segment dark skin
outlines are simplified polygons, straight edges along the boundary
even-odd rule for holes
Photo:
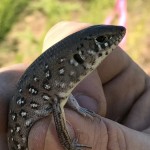
[[[100,115],[101,115],[101,119],[95,119],[91,120],[83,117],[74,111],[67,108],[65,108],[65,112],[67,121],[67,127],[72,138],[78,137],[79,143],[86,144],[84,145],[92,146],[92,150],[114,150],[146,150],[150,149],[150,116],[150,102],[149,98],[150,96],[150,78],[127,54],[118,47],[108,57],[103,63],[99,65],[98,69],[91,74],[78,85],[73,92],[80,105],[94,111]],[[22,64],[12,66],[0,69],[0,142],[0,149],[7,150],[7,125],[8,105],[11,98],[14,93],[17,82],[28,66],[28,65]],[[44,150],[55,149],[64,150],[59,143],[55,129],[55,125],[52,117],[47,117],[37,122],[32,128],[29,137],[29,146],[30,150]],[[49,31],[45,39],[43,49],[47,48],[66,36],[74,32],[89,26],[89,24],[72,22],[60,22]]]

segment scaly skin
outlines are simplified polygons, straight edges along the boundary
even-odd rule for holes
[[[72,90],[76,87],[77,84],[81,81],[99,65],[118,44],[121,41],[125,34],[125,28],[120,26],[96,25],[82,30],[71,35],[67,37],[48,49],[47,51],[37,58],[25,72],[18,83],[17,90],[10,104],[9,121],[8,128],[9,126],[8,139],[9,150],[28,150],[28,136],[31,128],[36,121],[40,119],[49,115],[53,114],[57,132],[61,145],[67,150],[82,150],[85,146],[79,144],[74,141],[76,140],[71,140],[65,125],[64,107]],[[84,108],[80,109],[82,110],[77,110],[80,114],[85,115],[96,116]]]

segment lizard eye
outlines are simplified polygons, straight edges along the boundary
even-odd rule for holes
[[[96,38],[97,41],[101,43],[103,43],[105,41],[106,37],[104,36],[100,36]]]
[[[73,56],[76,61],[80,64],[82,64],[84,61],[79,54],[74,54],[74,56]]]

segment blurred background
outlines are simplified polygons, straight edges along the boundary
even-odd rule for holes
[[[70,21],[74,21],[87,22],[94,24],[109,24],[122,25],[127,28],[127,33],[126,37],[123,41],[120,46],[141,66],[144,70],[150,74],[150,19],[149,15],[150,11],[150,0],[138,0],[134,1],[120,0],[29,0],[1,0],[0,5],[0,67],[1,67],[23,62],[30,63],[37,57],[41,54],[43,40],[46,33],[51,27],[60,21],[66,20]]]

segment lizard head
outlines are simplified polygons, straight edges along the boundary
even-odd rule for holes
[[[126,30],[125,28],[121,26],[103,25],[94,25],[96,26],[92,26],[85,29],[81,31],[82,37],[80,47],[77,54],[74,55],[74,59],[79,63],[83,63],[84,67],[88,69],[92,69],[92,70],[96,68],[100,62],[104,60],[107,56],[110,53],[115,49],[123,38],[125,34]]]

